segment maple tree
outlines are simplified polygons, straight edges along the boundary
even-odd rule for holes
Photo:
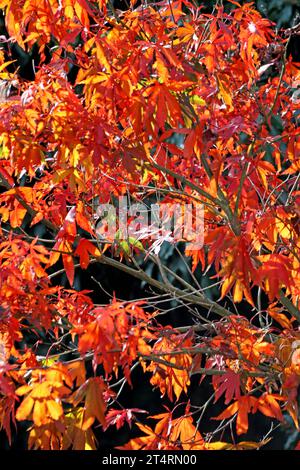
[[[94,428],[128,427],[135,432],[122,449],[200,450],[257,449],[266,444],[271,436],[263,436],[256,442],[244,439],[249,427],[249,415],[260,414],[271,424],[282,425],[289,415],[298,430],[298,387],[300,383],[300,186],[300,164],[299,99],[296,91],[300,84],[300,68],[287,54],[289,36],[276,32],[273,24],[257,12],[252,3],[230,2],[233,7],[229,14],[219,5],[208,15],[192,1],[180,0],[138,4],[133,0],[125,12],[116,11],[107,0],[0,0],[7,31],[0,54],[0,77],[3,89],[0,113],[0,316],[0,424],[11,444],[13,431],[26,421],[29,449],[100,449]],[[95,218],[96,206],[128,195],[131,201],[158,201],[162,204],[197,202],[204,206],[204,245],[196,250],[185,238],[177,248],[178,262],[188,267],[187,279],[159,259],[164,233],[155,243],[150,235],[139,240],[103,239]],[[90,291],[74,288],[77,270],[86,271],[90,265],[106,266],[143,281],[149,287],[144,298],[125,302],[115,297],[105,305],[96,305]],[[151,387],[160,391],[162,411],[150,417],[147,409],[123,407],[122,392],[125,385],[134,388],[133,373],[137,368]],[[39,57],[33,80],[25,80],[11,55],[11,46],[17,44],[25,53],[36,47]],[[200,391],[205,379],[211,383],[211,397],[201,404],[192,404],[188,393],[194,378]],[[161,301],[171,299],[184,308],[184,325],[172,325]],[[208,413],[215,430],[206,433],[202,428],[203,416]],[[213,281],[205,287],[201,283],[203,273],[209,273]],[[146,261],[157,267],[158,277],[147,269]],[[65,271],[68,283],[55,283]],[[231,429],[231,440],[222,438]],[[76,79],[70,77],[70,70],[76,70]]]

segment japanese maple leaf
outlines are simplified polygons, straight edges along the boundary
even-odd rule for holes
[[[237,414],[236,430],[238,435],[248,432],[248,414],[250,413],[255,414],[258,410],[264,415],[281,421],[283,419],[280,407],[277,401],[284,401],[285,399],[283,396],[265,393],[259,398],[252,396],[242,396],[217,417],[212,419],[222,420],[229,418]]]
[[[247,432],[248,428],[248,414],[253,411],[256,407],[257,403],[257,398],[250,396],[242,396],[231,405],[223,412],[218,416],[212,419],[221,420],[227,419],[233,416],[237,413],[236,431],[238,435],[242,434]]]
[[[241,397],[240,392],[240,375],[229,369],[224,375],[219,376],[215,376],[213,380],[214,385],[217,389],[215,395],[215,402],[225,393],[225,404],[228,404],[234,399],[238,400]]]
[[[127,422],[131,428],[132,420],[135,420],[134,413],[149,413],[146,411],[141,409],[135,408],[131,408],[133,409],[125,409],[121,410],[115,409],[110,409],[107,414],[106,417],[106,425],[105,430],[110,426],[112,425],[116,425],[117,430],[119,429]]]
[[[91,427],[96,419],[104,427],[106,423],[105,416],[106,408],[106,404],[104,396],[106,389],[105,384],[101,377],[91,377],[76,391],[72,399],[72,403],[76,406],[80,401],[84,400],[85,403],[84,410],[82,426],[82,430],[86,431]]]

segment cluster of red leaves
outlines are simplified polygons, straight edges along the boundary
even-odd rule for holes
[[[38,43],[41,62],[31,83],[6,70],[13,64],[0,50],[0,80],[17,88],[16,94],[2,101],[0,112],[0,237],[0,423],[11,441],[11,422],[30,420],[28,447],[38,449],[92,449],[97,446],[92,427],[96,421],[104,428],[135,423],[145,435],[129,441],[127,449],[256,449],[265,443],[212,441],[200,433],[197,412],[187,403],[181,417],[174,417],[175,409],[149,418],[158,422],[152,427],[142,423],[136,415],[145,410],[113,408],[118,401],[118,386],[131,382],[131,370],[140,365],[150,383],[172,402],[185,398],[193,374],[211,377],[215,402],[224,396],[227,407],[215,420],[236,418],[237,436],[248,431],[248,414],[259,412],[266,417],[283,421],[283,410],[290,414],[298,428],[297,389],[300,383],[299,329],[300,257],[299,203],[300,137],[297,121],[300,103],[293,93],[300,82],[299,68],[284,56],[285,43],[275,33],[271,23],[261,17],[252,4],[236,5],[230,15],[219,6],[212,15],[203,14],[187,0],[160,2],[159,7],[132,7],[123,13],[111,12],[106,0],[1,0],[10,41],[15,41],[26,51]],[[136,302],[94,306],[87,293],[53,286],[51,270],[60,259],[72,288],[77,257],[82,270],[102,259],[104,249],[96,240],[94,221],[94,201],[108,203],[112,197],[129,193],[134,199],[154,193],[153,189],[167,195],[164,202],[201,200],[205,213],[204,248],[185,252],[193,257],[193,270],[213,268],[220,283],[220,298],[229,297],[235,305],[245,299],[258,314],[267,313],[279,326],[267,329],[242,315],[228,313],[202,336],[158,323],[155,315]],[[50,249],[39,238],[30,238],[24,228],[42,224],[52,235]],[[264,294],[269,307],[264,312],[252,294],[256,290]],[[44,355],[36,353],[47,335],[52,345]],[[33,346],[26,343],[26,331],[36,334],[38,342]],[[67,78],[70,67],[79,68],[75,84]],[[45,51],[53,42],[51,60],[47,62]],[[92,359],[94,373],[91,377],[85,364]],[[151,249],[151,240],[144,240],[141,249]],[[66,351],[57,354],[58,345],[65,345]],[[20,184],[25,173],[30,183]]]

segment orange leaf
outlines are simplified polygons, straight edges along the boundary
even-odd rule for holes
[[[21,404],[18,408],[16,412],[16,418],[18,421],[27,420],[30,415],[34,405],[34,400],[29,396],[23,400]]]
[[[75,272],[73,257],[70,255],[66,254],[62,254],[62,258],[65,271],[68,279],[71,286],[73,285]]]
[[[255,413],[255,407],[257,403],[257,398],[250,396],[241,396],[236,402],[231,405],[222,413],[218,417],[212,418],[214,419],[221,420],[226,419],[232,417],[237,412],[237,419],[236,426],[237,434],[239,435],[247,432],[248,428],[248,415],[250,412]]]

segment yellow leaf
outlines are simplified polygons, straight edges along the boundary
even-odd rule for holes
[[[157,73],[159,78],[162,83],[167,82],[169,79],[169,72],[168,68],[165,63],[163,59],[160,55],[157,55],[157,58],[154,64],[153,63],[153,68],[157,70]]]
[[[275,224],[278,234],[283,238],[291,239],[292,233],[287,224],[278,219],[277,218]]]
[[[228,292],[234,283],[234,278],[233,276],[229,276],[231,277],[226,278],[223,283],[222,285],[221,292],[221,298],[225,298],[224,297]]]
[[[1,65],[0,66],[0,73],[9,65],[17,61],[15,60],[11,60],[13,61],[8,61],[4,63]],[[0,9],[1,7],[1,2],[0,4]]]
[[[47,413],[46,400],[35,400],[33,411],[33,419],[34,423],[36,426],[40,426],[44,424],[48,421],[47,418]]]
[[[36,399],[46,398],[50,396],[51,394],[50,387],[52,386],[48,383],[50,382],[46,382],[36,385],[31,394],[32,398],[38,398]]]
[[[234,287],[233,294],[233,298],[234,302],[241,302],[241,301],[243,298],[243,287],[240,281],[238,280],[237,280]]]
[[[20,387],[16,390],[15,394],[16,393],[18,396],[22,396],[26,394],[32,390],[32,387],[29,385],[24,385]]]

